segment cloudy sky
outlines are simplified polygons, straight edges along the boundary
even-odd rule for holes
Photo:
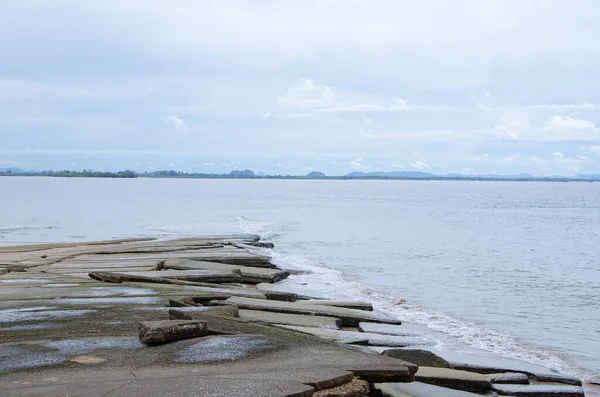
[[[286,0],[127,0],[2,0],[0,4],[0,168],[46,169],[145,170],[170,169],[213,173],[246,168],[274,174],[304,174],[316,169],[332,175],[356,171],[390,171],[415,170],[439,173],[485,173],[551,175],[600,174],[600,4],[595,0]]]

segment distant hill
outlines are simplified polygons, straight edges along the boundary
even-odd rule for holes
[[[478,179],[509,179],[513,180],[522,179],[534,179],[538,178],[529,174],[524,173],[513,175],[488,174],[468,175],[462,174],[458,174],[454,173],[455,174],[436,175],[436,177],[441,178],[455,178]]]
[[[247,177],[254,178],[255,176],[254,172],[251,170],[247,169],[242,171],[238,170],[234,170],[230,172],[231,177],[232,176],[239,177]]]
[[[0,168],[0,172],[7,173],[21,173],[26,172],[19,168]]]
[[[427,179],[431,178],[440,179],[463,179],[476,180],[480,179],[491,180],[524,180],[545,179],[547,178],[539,178],[529,174],[524,173],[513,175],[487,174],[475,175],[467,175],[455,173],[442,175],[415,171],[410,171],[406,172],[371,172],[367,173],[361,172],[353,172],[345,175],[345,177],[358,178],[395,178],[418,179]],[[580,176],[572,179],[597,179],[598,176],[591,175],[589,176]]]
[[[327,176],[323,173],[318,171],[313,171],[306,175],[306,177],[313,178],[322,178]]]
[[[600,175],[576,175],[578,176],[574,177],[575,179],[588,180],[596,180],[594,181],[600,180]]]
[[[380,178],[428,178],[436,176],[430,173],[416,172],[371,172],[367,173],[359,172],[353,172],[345,175],[346,177],[361,178],[371,178],[375,177]]]
[[[537,178],[534,176],[529,174],[523,173],[519,173],[521,174],[511,175],[487,174],[479,175],[468,175],[469,178],[493,179],[530,179]],[[465,175],[460,175],[463,177],[468,177]]]

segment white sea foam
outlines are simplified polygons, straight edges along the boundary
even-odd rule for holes
[[[275,224],[271,222],[252,220],[242,216],[238,217],[238,225],[241,230],[245,233],[251,234],[255,234],[260,236],[262,240],[270,240],[275,238],[280,235],[273,230],[275,225]]]
[[[422,306],[409,303],[400,303],[398,299],[385,294],[372,287],[353,281],[347,280],[340,271],[319,265],[302,256],[278,251],[274,250],[264,250],[264,255],[270,255],[274,263],[284,268],[300,269],[309,272],[306,274],[294,275],[280,283],[283,289],[288,288],[296,292],[304,290],[308,295],[312,294],[333,299],[371,302],[376,310],[394,317],[405,322],[422,325],[431,330],[431,337],[436,341],[435,349],[475,354],[477,350],[491,352],[500,356],[543,366],[551,370],[585,379],[592,379],[593,375],[583,369],[569,363],[554,353],[535,346],[528,345],[506,332],[483,328],[475,324],[457,319],[450,316]],[[256,231],[260,233],[261,229],[257,226]]]

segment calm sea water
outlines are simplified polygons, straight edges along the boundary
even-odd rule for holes
[[[0,177],[0,245],[53,241],[92,240],[138,236],[173,237],[248,232],[258,233],[277,244],[272,256],[280,265],[310,270],[314,274],[290,277],[282,286],[337,298],[371,300],[377,308],[409,322],[428,326],[437,349],[460,351],[477,349],[546,366],[563,372],[594,379],[600,375],[600,183],[469,182],[429,181],[308,181],[140,179],[128,180]],[[405,299],[408,304],[398,305],[398,299]]]

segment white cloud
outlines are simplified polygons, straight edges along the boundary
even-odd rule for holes
[[[335,92],[333,88],[324,84],[317,83],[307,78],[302,78],[288,87],[285,93],[277,97],[278,104],[284,108],[297,109],[319,113],[341,113],[364,112],[393,112],[416,111],[446,111],[455,109],[449,106],[414,105],[407,103],[404,99],[393,97],[388,99],[362,93],[350,92]],[[368,123],[373,122],[370,118],[363,116],[363,121]],[[307,113],[301,113],[300,116],[307,117]],[[270,117],[272,113],[267,113],[268,116],[262,118]]]
[[[406,168],[401,164],[396,163],[392,163],[392,167],[400,169],[402,169],[402,170]]]
[[[570,130],[585,131],[594,130],[597,126],[592,122],[587,120],[575,119],[571,117],[567,116],[553,116],[547,121],[546,128],[553,130]]]
[[[430,165],[422,161],[417,161],[417,162],[410,164],[410,167],[417,170],[425,170],[431,168]]]
[[[395,139],[433,141],[439,141],[463,139],[467,139],[473,137],[473,133],[466,133],[447,130],[432,130],[416,131],[398,132],[376,133],[372,133],[371,131],[359,130],[359,134],[367,139],[378,140],[391,140]]]
[[[182,119],[176,116],[172,115],[167,115],[162,118],[162,119],[164,123],[177,131],[182,132],[187,130],[188,126]]]
[[[351,161],[350,164],[353,168],[354,169],[362,171],[366,171],[370,169],[371,167],[372,166],[368,165],[362,163],[363,160],[361,159],[358,159]]]
[[[596,110],[600,110],[600,105],[596,104],[588,103],[582,103],[578,104],[545,104],[531,105],[527,107],[534,109],[550,110],[558,112],[563,111],[569,111],[586,110],[591,111]]]
[[[500,119],[498,124],[494,127],[484,130],[484,132],[500,139],[517,140],[526,140],[531,130],[530,123],[530,115],[527,109],[516,105],[512,105],[500,109]]]
[[[566,165],[570,166],[574,165],[579,166],[594,163],[588,158],[583,156],[571,157],[566,156],[560,152],[555,152],[550,156],[546,157],[536,156],[538,155],[525,156],[518,153],[506,156],[494,156],[490,155],[486,156],[480,156],[477,158],[477,162],[482,165],[503,165],[501,166],[509,165],[517,167],[520,170],[533,164],[537,166],[545,166]],[[568,168],[570,172],[572,168]]]
[[[279,104],[286,107],[302,109],[323,109],[332,107],[334,105],[335,95],[330,87],[322,84],[316,83],[309,79],[305,78],[301,78],[294,84],[289,87],[284,95],[278,97],[277,100]]]
[[[600,130],[593,122],[586,120],[573,118],[573,117],[561,115],[562,116],[554,116],[547,120],[544,127],[539,130],[543,135],[543,140],[554,141],[594,140],[600,140]]]
[[[500,123],[493,127],[480,130],[483,134],[500,139],[539,142],[595,141],[600,140],[600,130],[593,121],[575,118],[567,115],[555,115],[543,120],[541,120],[530,113],[526,107],[521,107],[515,105],[504,109],[501,114],[501,118]]]
[[[582,151],[583,150],[587,151],[595,155],[600,157],[600,145],[591,145],[593,146],[586,147],[582,147]]]
[[[201,163],[203,166],[210,167],[215,167],[215,164],[212,162],[203,162]]]

